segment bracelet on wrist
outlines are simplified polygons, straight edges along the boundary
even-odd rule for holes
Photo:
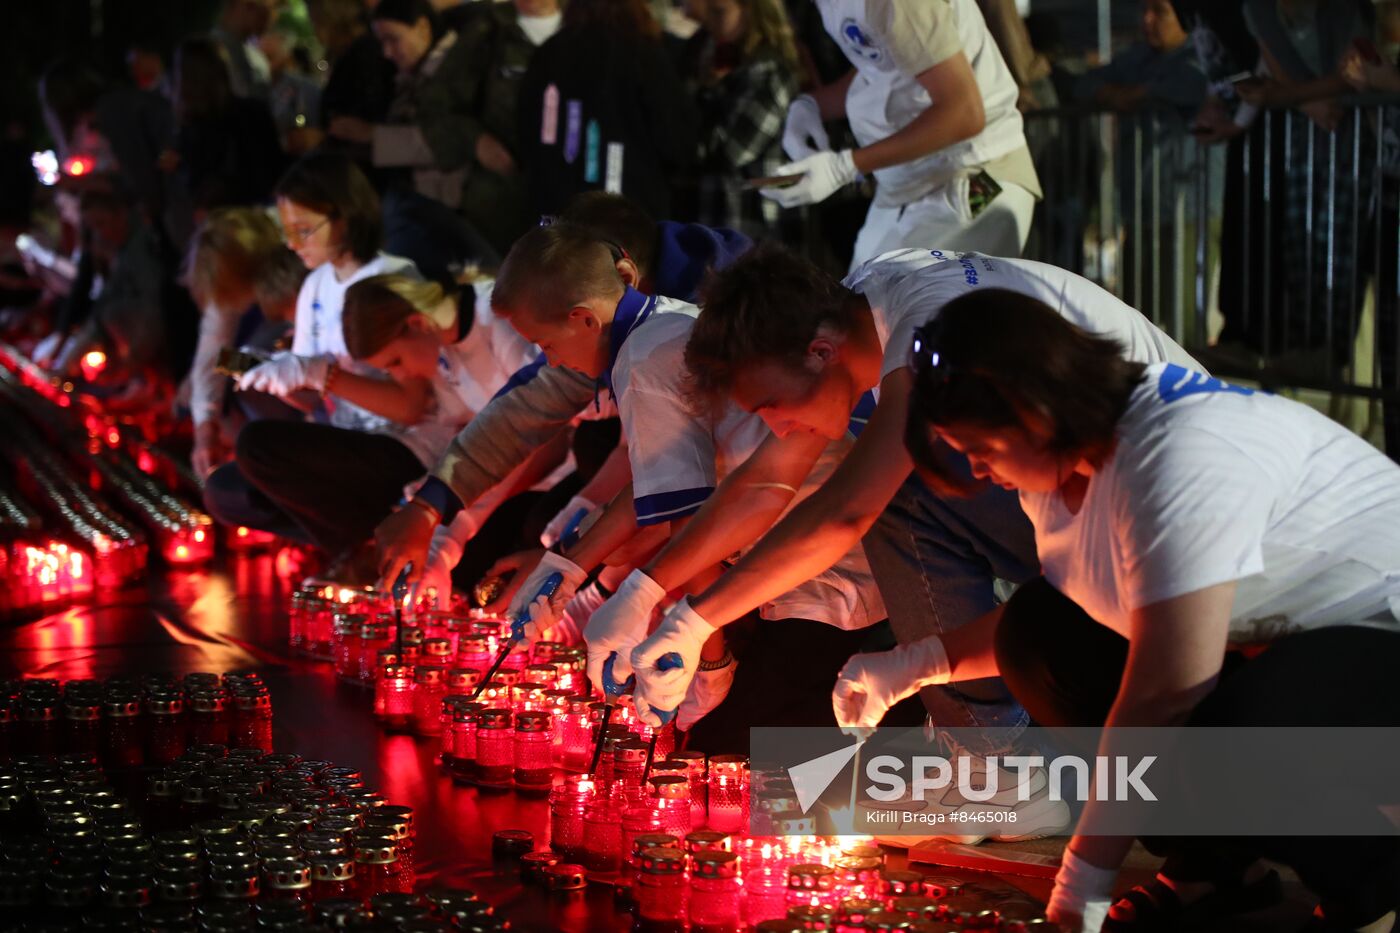
[[[417,506],[429,515],[434,522],[441,522],[442,516],[434,506],[421,498],[415,497],[408,501],[408,505]]]
[[[735,659],[731,651],[727,647],[722,657],[716,660],[712,661],[701,660],[696,669],[701,672],[712,671],[723,669],[733,663]]]

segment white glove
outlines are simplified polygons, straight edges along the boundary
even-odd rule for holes
[[[587,572],[576,564],[553,552],[546,552],[513,597],[508,608],[507,617],[514,621],[534,603],[541,587],[550,575],[558,571],[564,580],[548,602],[548,621],[540,620],[541,624],[526,624],[525,643],[531,643],[542,628],[546,628],[553,623],[554,614],[571,599],[587,577]]]
[[[830,141],[822,120],[816,99],[804,93],[793,99],[788,108],[782,139],[782,147],[789,159],[796,160],[803,159],[818,152],[830,150]]]
[[[430,588],[436,591],[432,608],[445,609],[450,606],[452,587],[451,572],[461,558],[464,546],[453,533],[449,526],[439,525],[435,531],[428,550],[423,574],[410,590],[409,605],[417,605],[420,596],[426,596]]]
[[[605,594],[596,580],[592,585],[581,588],[565,607],[559,620],[560,629],[556,631],[554,639],[568,645],[583,644],[583,633],[592,616],[612,597]]]
[[[685,700],[680,705],[676,720],[678,730],[687,731],[725,699],[733,683],[737,667],[737,662],[732,661],[724,667],[716,670],[698,671],[687,692]]]
[[[620,683],[632,674],[630,659],[632,649],[646,637],[653,611],[665,596],[665,590],[640,569],[634,569],[619,586],[617,592],[592,614],[582,633],[587,647],[587,675],[597,689],[603,690],[602,672],[607,659],[614,651],[619,656],[614,663],[614,678]]]
[[[260,391],[284,397],[300,389],[309,388],[323,392],[332,361],[330,356],[305,357],[281,350],[270,359],[254,367],[237,378],[237,386],[242,391]]]
[[[687,596],[670,609],[654,633],[631,652],[632,669],[637,678],[634,696],[638,719],[654,728],[663,724],[654,710],[676,710],[685,698],[691,682],[697,671],[702,647],[716,629],[693,609]],[[682,662],[681,667],[662,671],[655,666],[662,656],[672,652],[679,654]]]
[[[1047,906],[1047,918],[1071,933],[1099,933],[1110,908],[1112,889],[1118,874],[1116,870],[1099,868],[1077,857],[1070,848],[1065,848],[1053,890]]]
[[[788,208],[818,203],[824,200],[841,188],[861,177],[854,164],[852,150],[843,150],[838,152],[824,151],[781,166],[773,173],[778,176],[803,175],[803,179],[787,187],[766,187],[760,189],[760,194]]]
[[[581,510],[586,513],[591,513],[597,509],[597,505],[586,498],[575,495],[561,511],[554,516],[546,526],[540,536],[540,543],[547,548],[553,547],[563,534],[566,527],[572,522],[575,515]]]
[[[832,701],[835,717],[842,731],[860,738],[868,737],[891,706],[927,685],[948,683],[951,669],[942,641],[935,635],[918,641],[897,647],[891,651],[856,655],[849,659],[841,671],[834,687]]]

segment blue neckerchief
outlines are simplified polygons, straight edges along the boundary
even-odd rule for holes
[[[628,286],[619,302],[610,329],[610,355],[607,368],[597,381],[597,388],[607,388],[614,399],[613,388],[613,370],[623,345],[630,334],[647,319],[657,304],[657,297],[644,294]]]

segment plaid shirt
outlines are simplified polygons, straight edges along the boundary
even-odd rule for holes
[[[745,186],[745,179],[771,176],[786,160],[780,146],[788,106],[796,92],[796,77],[777,59],[763,52],[715,80],[698,82],[696,96],[702,119],[700,150],[699,219],[704,225],[729,227],[757,239],[775,234],[782,208]],[[710,75],[714,44],[707,41],[698,57],[697,75]]]

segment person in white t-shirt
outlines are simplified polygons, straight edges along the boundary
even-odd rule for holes
[[[637,292],[638,267],[624,252],[585,228],[563,224],[533,230],[517,242],[501,267],[492,295],[493,309],[543,350],[551,367],[566,367],[596,380],[596,391],[615,397],[625,437],[633,482],[575,542],[558,545],[521,570],[509,616],[533,615],[526,639],[545,629],[593,570],[635,539],[658,530],[675,534],[712,496],[728,505],[731,521],[707,522],[691,560],[658,580],[638,571],[626,579],[613,599],[627,608],[601,627],[597,611],[587,627],[590,678],[598,684],[606,657],[618,652],[617,680],[628,677],[627,652],[643,635],[668,586],[681,586],[702,572],[712,577],[718,563],[760,536],[793,498],[794,490],[756,487],[743,480],[750,459],[802,458],[809,466],[831,447],[827,468],[843,451],[844,437],[833,443],[811,436],[774,439],[761,419],[729,405],[718,406],[712,416],[685,405],[683,348],[700,312],[693,304]],[[712,752],[746,748],[750,724],[817,725],[834,722],[825,703],[825,686],[864,640],[862,630],[882,620],[883,609],[868,565],[856,541],[828,572],[812,575],[764,600],[756,639],[774,632],[787,654],[767,658],[767,677],[737,669],[763,691],[763,703],[735,684],[736,695],[749,698],[706,726],[713,732],[701,746]],[[454,463],[471,460],[473,450],[459,438],[420,492],[377,532],[386,556],[381,579],[393,580],[407,561],[419,576],[435,523],[451,520],[474,500],[458,494]],[[736,668],[721,637],[691,658],[701,671],[691,695],[677,699],[681,725],[689,725],[725,696]],[[501,430],[529,430],[541,406],[530,405]],[[535,599],[543,580],[556,572],[564,579],[552,600]],[[530,383],[513,392],[548,400],[549,385]],[[574,414],[593,404],[590,392],[576,403]]]
[[[974,0],[816,0],[826,29],[854,66],[844,78],[796,98],[789,108],[782,145],[793,162],[776,169],[776,176],[802,176],[795,184],[763,188],[761,193],[787,207],[817,203],[867,173],[875,176],[876,194],[854,247],[852,268],[880,254],[903,247],[928,246],[1016,257],[1025,245],[1036,200],[1042,195],[1017,108],[1018,88]],[[859,146],[852,150],[832,151],[823,122],[845,117]]]
[[[649,705],[668,709],[686,688],[691,668],[659,672],[654,661],[671,650],[688,659],[709,634],[782,591],[823,572],[863,538],[896,637],[902,644],[958,628],[993,608],[995,579],[1023,582],[1038,573],[1032,530],[1013,495],[990,488],[967,500],[940,497],[914,477],[903,439],[910,384],[908,349],[913,331],[961,294],[999,288],[1041,297],[1067,318],[1123,341],[1132,360],[1191,362],[1185,352],[1137,312],[1088,280],[1043,263],[930,250],[901,250],[867,262],[841,283],[781,247],[765,245],[713,276],[704,297],[705,311],[692,332],[685,354],[694,392],[702,398],[727,399],[765,419],[776,436],[840,437],[858,400],[870,393],[864,429],[843,462],[816,491],[796,506],[711,587],[678,603],[632,657],[638,680],[638,708],[645,719]],[[1010,735],[1025,728],[1028,716],[996,680],[928,690],[921,696],[937,728],[998,727]],[[749,483],[797,485],[786,468],[749,477]],[[985,755],[1003,750],[989,746],[970,750]]]
[[[888,704],[922,686],[999,673],[1038,722],[1047,726],[1394,726],[1400,723],[1400,702],[1392,688],[1400,649],[1400,468],[1360,438],[1303,404],[1220,381],[1176,363],[1126,362],[1121,343],[1088,333],[1031,297],[979,292],[955,301],[917,333],[908,439],[917,462],[935,474],[944,468],[926,453],[938,442],[966,454],[975,475],[1017,492],[1034,526],[1044,577],[1020,589],[1006,605],[956,632],[852,660],[834,688],[833,703],[843,728],[871,728]],[[1109,907],[1114,879],[1132,838],[1103,834],[1104,809],[1089,801],[1064,857],[1049,909],[1049,918],[1071,929],[1114,930],[1198,928],[1206,905],[1251,902],[1277,887],[1257,859],[1286,863],[1319,896],[1324,916],[1307,929],[1391,931],[1399,902],[1400,840],[1381,815],[1375,788],[1396,786],[1379,762],[1366,761],[1367,775],[1347,797],[1389,834],[1370,837],[1144,838],[1151,850],[1170,857],[1157,879]],[[1271,792],[1296,786],[1301,806],[1318,773],[1301,765],[1271,773]],[[1217,772],[1184,789],[1185,795],[1227,793]],[[1256,782],[1231,795],[1232,806],[1258,806]],[[1326,781],[1347,780],[1344,762],[1321,762]],[[1097,753],[1113,755],[1114,734],[1105,733]]]
[[[399,499],[405,484],[420,476],[440,451],[414,445],[401,431],[423,418],[431,394],[426,380],[397,381],[350,358],[340,324],[345,292],[355,281],[385,273],[417,276],[411,261],[379,252],[382,229],[378,196],[361,170],[346,156],[319,152],[295,163],[276,188],[277,208],[286,242],[310,270],[298,294],[292,345],[240,376],[237,387],[274,394],[312,414],[314,422],[262,420],[246,425],[237,438],[235,461],[209,474],[205,499],[215,517],[224,522],[282,532],[289,524],[336,559],[368,539],[376,521]]]

